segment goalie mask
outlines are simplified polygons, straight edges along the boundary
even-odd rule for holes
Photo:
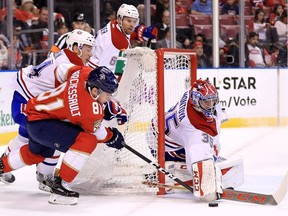
[[[88,91],[92,98],[96,100],[101,93],[102,92],[106,92],[112,94],[116,92],[118,87],[118,83],[117,79],[112,71],[107,68],[108,67],[103,66],[101,67],[96,68],[90,72],[86,85]],[[91,90],[95,87],[97,88],[99,93],[97,97],[96,98],[92,95]]]
[[[194,82],[192,86],[192,90],[190,94],[193,105],[196,110],[203,113],[206,117],[208,122],[209,122],[213,121],[213,117],[215,110],[215,106],[219,103],[219,99],[217,90],[216,89],[209,81],[210,80],[204,80],[200,79],[195,82]]]

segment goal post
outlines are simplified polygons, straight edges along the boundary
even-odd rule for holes
[[[172,106],[179,102],[184,92],[190,88],[192,83],[196,80],[197,58],[194,51],[186,49],[159,49],[155,51],[145,47],[139,47],[125,50],[126,59],[126,63],[121,81],[118,89],[118,93],[115,97],[127,111],[128,116],[128,120],[126,124],[117,128],[123,133],[127,144],[151,160],[157,162],[160,166],[165,167],[165,154],[164,150],[165,140],[165,112]],[[95,150],[70,186],[74,189],[82,193],[93,194],[127,194],[150,193],[162,195],[165,194],[165,189],[152,187],[142,184],[147,178],[160,183],[165,184],[165,175],[158,172],[156,168],[148,164],[125,148],[118,150],[110,148],[103,144],[98,144]],[[104,122],[108,125],[117,127],[116,123]]]
[[[158,103],[158,133],[159,131],[158,138],[158,162],[161,167],[165,167],[165,110],[165,95],[170,93],[166,92],[165,94],[165,64],[167,67],[167,62],[169,62],[169,58],[167,56],[171,55],[175,56],[183,56],[187,55],[187,60],[188,62],[185,69],[187,70],[187,77],[191,76],[190,77],[190,86],[196,80],[197,66],[197,58],[196,54],[193,50],[177,49],[164,48],[156,50],[157,60],[157,77],[158,99],[157,97]],[[165,175],[158,171],[158,179],[159,183],[165,184]],[[165,194],[165,188],[159,188],[158,194],[161,195]],[[175,69],[179,69],[177,63],[175,65]],[[181,98],[174,98],[175,102]],[[185,65],[180,63],[180,68]],[[182,93],[183,94],[184,90]]]

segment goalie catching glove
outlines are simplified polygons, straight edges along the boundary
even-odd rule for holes
[[[142,42],[145,41],[149,41],[149,39],[157,39],[158,31],[158,29],[156,27],[152,26],[147,27],[144,25],[139,25],[135,27],[134,31],[131,36],[132,39],[135,39]]]
[[[124,138],[120,131],[116,128],[112,128],[110,127],[106,129],[110,130],[108,131],[112,133],[112,137],[107,141],[104,143],[109,147],[110,147],[118,149],[118,150],[123,148],[124,147],[122,143],[124,143]]]
[[[121,105],[120,104],[115,102],[111,100],[110,100],[106,102],[106,105],[104,109],[104,119],[109,121],[115,118],[117,119],[118,126],[119,125],[121,125],[127,122],[127,114],[125,109],[121,107]]]

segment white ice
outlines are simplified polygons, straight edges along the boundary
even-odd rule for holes
[[[243,203],[225,200],[218,200],[219,206],[214,208],[208,207],[208,203],[200,203],[194,200],[190,192],[176,192],[172,194],[162,196],[152,195],[141,195],[95,196],[80,195],[78,205],[72,206],[52,205],[48,203],[49,194],[38,190],[35,174],[35,166],[29,166],[13,172],[16,177],[16,181],[11,185],[5,185],[0,182],[0,215],[15,216],[27,215],[32,216],[50,216],[59,215],[64,216],[68,215],[87,216],[91,215],[96,216],[130,216],[167,215],[171,216],[188,215],[198,216],[201,215],[231,215],[235,216],[252,215],[263,215],[286,216],[288,212],[288,195],[286,195],[281,203],[277,206],[265,206],[254,204]],[[222,145],[221,155],[225,157],[236,156],[242,156],[244,161],[245,178],[244,185],[236,189],[264,193],[272,193],[276,191],[287,171],[288,165],[288,145],[287,141],[288,127],[265,127],[263,128],[250,128],[222,129],[221,135]],[[0,152],[4,151],[5,146],[1,146]]]

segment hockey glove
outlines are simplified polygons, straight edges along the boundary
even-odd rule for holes
[[[135,27],[134,31],[137,32],[137,40],[142,42],[145,41],[149,41],[149,39],[157,39],[158,31],[158,29],[156,27],[152,26],[146,27],[143,25],[139,25]]]
[[[125,109],[121,107],[121,105],[120,104],[115,102],[111,100],[108,100],[104,109],[104,119],[109,121],[109,120],[116,118],[117,120],[118,125],[121,125],[127,122],[127,114]]]
[[[124,138],[122,134],[121,133],[117,128],[110,128],[109,126],[109,129],[112,133],[112,137],[107,141],[104,143],[109,147],[110,147],[118,149],[118,150],[123,148],[124,147],[122,143],[124,142]]]
[[[150,27],[146,27],[143,32],[143,37],[145,41],[149,41],[149,39],[157,39],[158,34],[158,30],[157,28],[153,26],[148,26]]]

